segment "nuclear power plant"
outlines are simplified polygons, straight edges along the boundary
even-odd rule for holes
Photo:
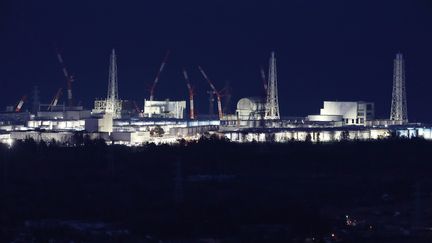
[[[166,53],[151,86],[148,97],[142,97],[142,101],[136,102],[124,98],[119,89],[121,83],[117,71],[117,52],[113,49],[110,55],[109,64],[107,94],[106,98],[95,100],[93,108],[85,108],[74,100],[72,84],[80,85],[68,71],[61,53],[57,51],[57,57],[66,81],[66,93],[65,102],[61,103],[63,87],[59,88],[49,104],[41,103],[37,86],[34,90],[31,103],[25,94],[15,105],[6,107],[5,111],[0,113],[0,142],[11,145],[18,140],[32,139],[38,142],[56,143],[67,146],[75,146],[77,137],[84,137],[90,139],[102,139],[108,144],[122,144],[132,146],[137,146],[149,143],[176,143],[183,139],[188,141],[211,135],[222,137],[234,142],[278,142],[299,141],[322,142],[346,140],[361,140],[378,139],[394,136],[411,138],[416,137],[432,139],[432,126],[419,123],[409,123],[407,108],[405,62],[402,54],[398,53],[394,59],[393,82],[389,119],[376,118],[375,113],[375,104],[371,101],[324,101],[319,113],[301,117],[291,117],[279,112],[284,103],[279,101],[278,84],[283,81],[278,81],[276,52],[271,52],[269,60],[268,73],[261,69],[261,77],[266,95],[255,97],[247,97],[239,99],[234,112],[228,113],[231,94],[227,93],[228,88],[217,87],[212,79],[211,67],[195,67],[202,77],[201,82],[206,82],[210,90],[201,92],[209,95],[208,101],[195,99],[195,95],[198,91],[194,89],[187,70],[183,69],[182,73],[189,100],[156,100],[157,85],[167,64],[170,52]],[[209,114],[197,114],[195,107],[198,102],[209,103]],[[217,107],[217,116],[212,112]]]

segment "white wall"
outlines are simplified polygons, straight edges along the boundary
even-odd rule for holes
[[[170,118],[183,119],[185,110],[186,108],[186,101],[151,101],[145,100],[144,103],[144,112],[143,112],[145,117],[159,117]]]
[[[356,102],[348,102],[328,101],[324,101],[324,106],[320,111],[320,115],[341,115],[345,118],[357,119],[357,109],[358,103]]]
[[[113,115],[109,113],[105,114],[104,114],[102,118],[94,118],[86,119],[85,122],[85,130],[89,132],[112,132],[113,130]]]

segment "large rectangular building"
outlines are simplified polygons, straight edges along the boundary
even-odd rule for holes
[[[365,125],[367,121],[374,120],[374,103],[370,102],[356,101],[324,101],[323,108],[320,109],[320,115],[312,115],[308,116],[308,121],[341,121],[345,125]]]
[[[145,100],[144,103],[144,117],[162,118],[166,118],[183,119],[186,107],[186,101],[171,101],[167,100],[163,101],[153,101]]]

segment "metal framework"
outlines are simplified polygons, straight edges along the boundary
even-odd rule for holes
[[[107,98],[104,100],[96,100],[94,104],[94,112],[99,113],[108,113],[113,115],[113,118],[120,118],[121,114],[122,106],[122,101],[118,97],[118,88],[116,56],[114,48],[110,57],[109,76]]]
[[[266,110],[264,119],[271,120],[276,120],[280,119],[279,107],[278,102],[277,78],[276,62],[275,53],[273,52],[272,51],[269,63],[268,83],[267,87],[266,106]]]
[[[115,51],[113,48],[112,53],[110,59],[109,74],[109,78],[107,96],[107,100],[111,100],[113,101],[118,99],[118,91],[117,72],[117,68]]]
[[[406,94],[405,79],[405,64],[402,53],[398,53],[394,61],[393,83],[392,98],[391,107],[390,120],[399,121],[403,123],[408,123],[407,106]]]

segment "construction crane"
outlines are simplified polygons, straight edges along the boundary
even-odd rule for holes
[[[187,73],[185,69],[183,69],[183,73],[186,83],[189,92],[190,110],[190,118],[191,120],[195,119],[194,104],[194,91],[190,83],[190,81]]]
[[[59,50],[57,48],[57,56],[58,60],[62,67],[63,72],[66,79],[67,85],[67,92],[68,106],[71,107],[73,106],[72,85],[72,81],[73,83],[74,79],[73,75],[69,75],[69,74],[63,61],[63,59],[61,55]]]
[[[52,100],[50,104],[47,109],[47,110],[51,111],[53,107],[57,105],[59,99],[62,93],[62,88],[59,88]]]
[[[23,96],[22,97],[18,103],[15,109],[15,112],[20,112],[23,105],[26,100],[27,96],[25,95]]]
[[[221,100],[221,96],[222,98],[221,92],[216,89],[214,85],[208,77],[204,71],[199,65],[198,68],[205,79],[206,79],[210,86],[217,98],[218,110],[219,119],[222,119],[223,117],[222,105]]]
[[[267,94],[267,82],[265,74],[265,72],[262,66],[261,65],[260,70],[261,76],[264,88],[265,94]]]
[[[160,75],[162,72],[167,62],[170,52],[170,50],[167,50],[165,57],[163,60],[159,69],[156,76],[150,89],[150,96],[149,100],[153,102],[154,96],[155,89],[159,79]]]

